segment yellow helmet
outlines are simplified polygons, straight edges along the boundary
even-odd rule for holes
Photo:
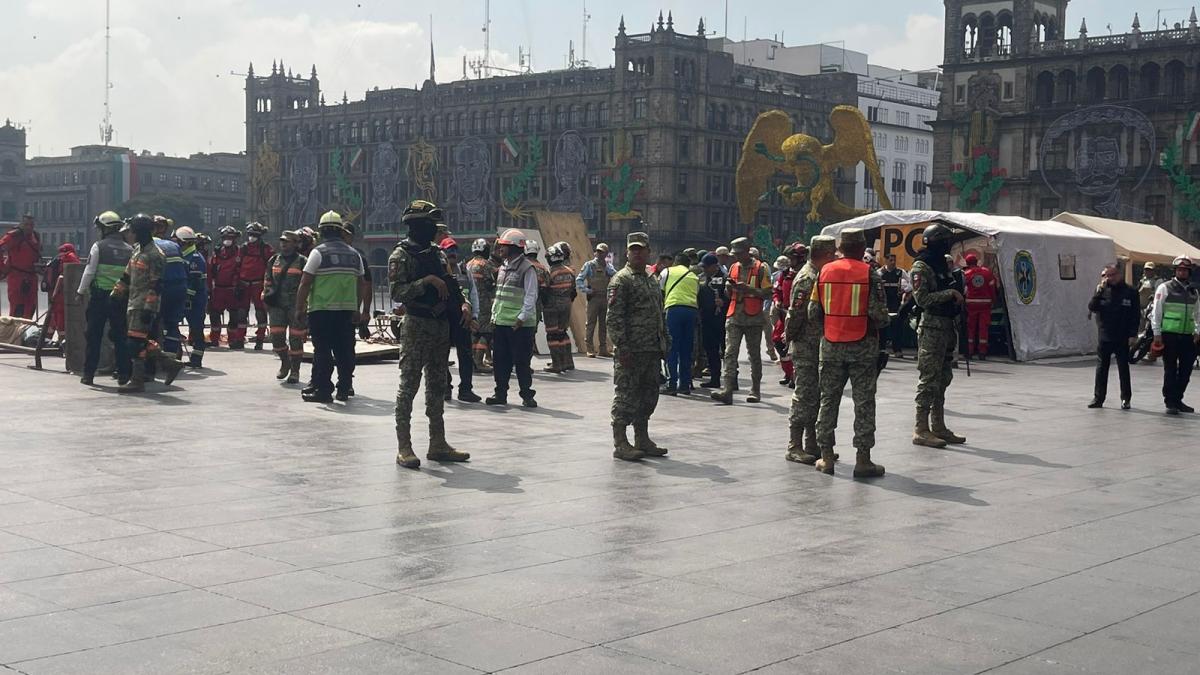
[[[98,215],[95,219],[94,223],[97,227],[106,228],[122,225],[122,218],[115,211],[107,211]]]
[[[344,231],[346,229],[341,215],[335,211],[331,210],[321,216],[319,223],[319,229],[332,228],[340,229]]]

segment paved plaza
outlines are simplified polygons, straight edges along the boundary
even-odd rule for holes
[[[832,478],[784,460],[788,394],[768,367],[763,404],[721,407],[702,397],[662,399],[651,429],[670,457],[632,465],[612,460],[608,417],[611,362],[581,358],[571,376],[537,376],[539,410],[447,404],[450,441],[474,455],[470,464],[396,468],[391,401],[397,378],[395,362],[360,367],[351,404],[302,404],[295,387],[277,385],[270,353],[209,353],[207,369],[135,398],[80,386],[75,375],[27,370],[28,357],[0,356],[4,416],[0,465],[0,672],[42,673],[741,673],[1200,673],[1200,486],[1195,417],[1162,415],[1157,366],[1135,366],[1134,411],[1090,410],[1091,361],[1082,359],[1035,364],[977,363],[969,381],[961,369],[950,392],[949,421],[969,444],[940,451],[910,445],[914,362],[895,362],[881,377],[877,460],[887,466],[887,477],[868,483],[851,480],[848,462]],[[849,440],[850,409],[846,401],[841,438]],[[423,423],[413,441],[425,445]]]

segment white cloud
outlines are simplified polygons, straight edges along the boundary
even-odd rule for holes
[[[907,17],[902,34],[894,26],[872,23],[859,23],[837,31],[826,34],[824,39],[845,40],[847,48],[867,53],[871,64],[887,67],[915,70],[927,69],[941,64],[943,59],[943,17],[926,14],[912,14]]]

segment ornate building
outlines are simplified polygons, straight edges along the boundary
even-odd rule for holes
[[[527,225],[533,209],[580,213],[594,235],[618,241],[640,215],[661,251],[696,244],[714,245],[750,228],[738,222],[734,178],[743,139],[759,112],[776,108],[789,112],[799,130],[828,140],[828,115],[834,105],[857,102],[857,78],[848,73],[801,76],[735,64],[732,56],[708,45],[702,20],[695,33],[676,32],[672,17],[660,17],[647,33],[627,34],[623,19],[614,42],[616,68],[551,71],[436,84],[432,76],[418,89],[371,90],[362,101],[325,103],[314,67],[307,79],[276,63],[268,76],[248,75],[246,82],[247,152],[252,172],[249,207],[252,216],[276,229],[311,224],[324,209],[338,209],[365,227],[372,264],[383,264],[398,234],[398,215],[410,198],[427,197],[446,207],[452,231],[461,236],[494,234],[498,228]],[[802,211],[785,207],[772,196],[759,213],[759,223],[770,225],[778,237],[802,227]],[[853,178],[838,183],[847,201],[853,201]]]
[[[8,119],[0,129],[0,224],[15,223],[24,212],[24,168],[27,144],[25,128],[13,125]]]
[[[1200,173],[1200,144],[1195,113],[1200,109],[1200,34],[1194,9],[1189,19],[1144,31],[1137,14],[1128,33],[1090,37],[1086,20],[1081,20],[1077,37],[1065,37],[1068,0],[945,0],[944,77],[935,129],[934,206],[939,209],[972,210],[1045,219],[1065,211],[1155,223],[1193,241],[1200,239],[1200,191],[1192,183]]]

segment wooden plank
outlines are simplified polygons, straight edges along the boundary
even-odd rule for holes
[[[572,252],[569,264],[577,273],[592,256],[593,248],[586,225],[578,213],[535,211],[533,215],[542,239],[550,243],[565,242],[570,246]],[[570,322],[570,329],[574,339],[576,353],[581,353],[585,344],[584,336],[586,325],[587,302],[583,295],[578,295],[572,307]],[[610,243],[611,250],[618,251],[624,247]]]
[[[398,358],[399,352],[399,346],[392,344],[373,343],[362,341],[355,341],[356,364],[361,364],[378,361]],[[313,347],[310,341],[305,344],[304,360],[311,361],[313,357]]]

